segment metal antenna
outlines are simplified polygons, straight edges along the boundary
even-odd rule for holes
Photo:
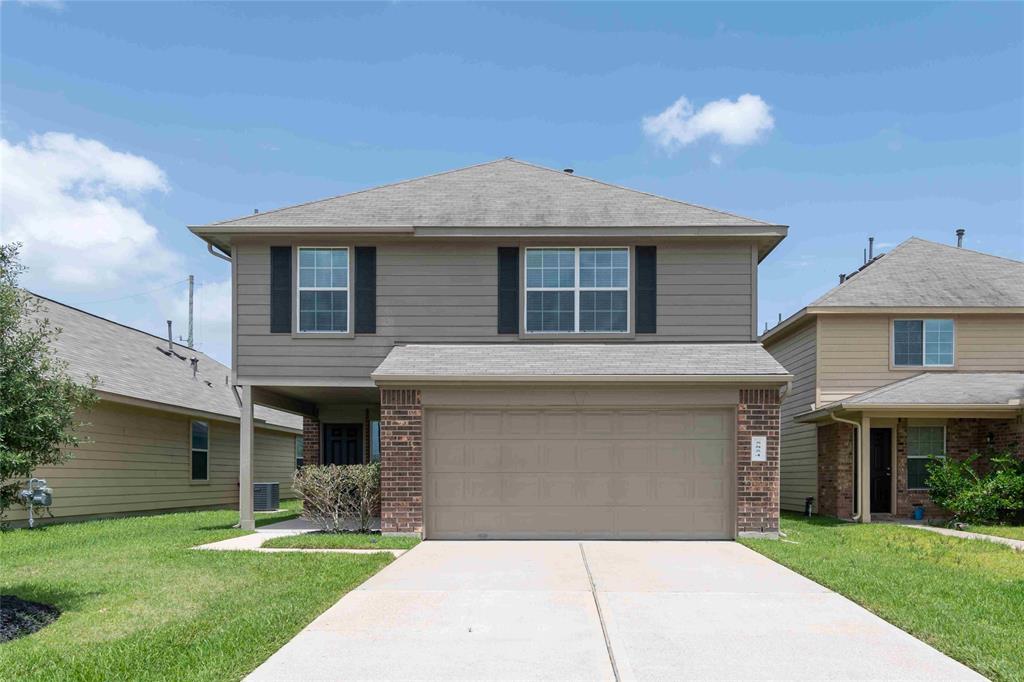
[[[193,311],[194,275],[188,275],[188,333],[187,344],[190,349],[193,348],[194,337],[193,336]]]

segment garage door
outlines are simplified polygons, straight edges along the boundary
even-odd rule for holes
[[[425,410],[426,537],[438,539],[501,538],[727,538],[733,537],[733,414],[732,410],[608,409],[430,409]]]

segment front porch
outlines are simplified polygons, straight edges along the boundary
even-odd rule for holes
[[[991,456],[1010,453],[1024,458],[1024,420],[1020,397],[1024,394],[1024,374],[924,374],[830,404],[796,417],[798,421],[817,425],[817,512],[824,515],[860,521],[910,518],[918,504],[924,508],[925,519],[942,519],[948,515],[932,501],[928,491],[926,465],[932,455],[965,460],[978,452],[980,456],[973,465],[979,473],[987,473]]]

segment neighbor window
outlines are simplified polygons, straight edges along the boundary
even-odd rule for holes
[[[304,442],[302,436],[295,436],[295,464],[297,470],[304,465]]]
[[[954,334],[953,319],[928,319],[926,320],[895,320],[893,324],[893,344],[894,366],[901,367],[941,366],[950,367],[954,365]]]
[[[209,427],[207,422],[199,421],[192,421],[190,438],[191,480],[196,481],[207,481],[209,477]]]
[[[347,248],[318,248],[299,247],[298,252],[298,327],[300,332],[349,332],[349,252]]]
[[[562,333],[627,332],[629,311],[629,249],[620,247],[582,247],[578,248],[526,248],[526,332]]]
[[[927,470],[926,465],[930,457],[945,457],[945,428],[941,426],[909,426],[907,433],[907,451],[908,489],[926,489]]]

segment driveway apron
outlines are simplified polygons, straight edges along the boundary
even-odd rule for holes
[[[249,680],[605,680],[756,679],[984,679],[972,671],[846,599],[734,542],[431,541],[422,543],[332,606],[249,676]]]

